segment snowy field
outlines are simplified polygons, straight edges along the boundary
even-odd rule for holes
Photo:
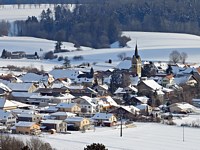
[[[60,53],[55,55],[62,56],[68,56],[71,61],[71,64],[74,65],[80,64],[84,62],[87,63],[103,63],[112,58],[113,63],[117,65],[120,61],[118,56],[120,53],[124,53],[131,58],[134,53],[135,45],[137,40],[138,47],[140,56],[141,56],[142,60],[157,61],[169,61],[169,55],[173,50],[177,50],[180,52],[187,52],[188,56],[187,62],[200,63],[200,37],[198,36],[186,34],[165,33],[145,32],[124,32],[123,34],[131,38],[132,40],[128,42],[128,47],[124,48],[116,48],[94,49],[86,47],[81,47],[82,51],[77,51],[73,43],[63,42],[63,48],[72,51],[70,52]],[[0,37],[0,54],[4,48],[9,51],[24,51],[28,54],[37,52],[41,56],[46,52],[53,50],[55,45],[56,41],[47,40],[43,39],[28,37]],[[48,71],[55,66],[62,65],[62,63],[55,60],[51,61],[38,60],[38,61],[22,59],[24,60],[8,60],[0,59],[0,67],[10,65],[26,66],[30,66],[30,64],[39,68],[43,65],[45,70]],[[73,58],[75,56],[81,56],[85,59],[78,61],[74,61]]]
[[[130,128],[123,128],[123,137],[120,137],[120,130],[112,127],[110,128],[96,128],[95,131],[86,131],[86,133],[82,133],[78,131],[74,132],[71,134],[56,134],[52,135],[48,134],[45,134],[40,137],[43,141],[49,142],[52,146],[58,150],[83,150],[85,146],[94,143],[101,143],[105,145],[108,150],[198,150],[200,146],[200,129],[184,127],[184,142],[183,139],[183,128],[176,126],[169,126],[161,124],[151,123],[135,123],[136,127]],[[22,136],[25,138],[31,138],[28,136]]]

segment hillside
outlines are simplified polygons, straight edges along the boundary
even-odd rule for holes
[[[107,1],[103,3],[83,4],[75,4],[74,10],[70,12],[69,5],[60,4],[59,6],[55,5],[50,5],[48,11],[48,7],[44,8],[44,11],[41,10],[42,6],[41,4],[27,5],[33,9],[31,9],[26,7],[26,5],[18,4],[17,8],[21,9],[20,11],[14,10],[18,16],[19,19],[17,19],[17,15],[14,17],[10,17],[11,20],[22,20],[26,18],[24,14],[31,16],[25,21],[16,21],[14,26],[12,26],[11,30],[15,29],[11,35],[30,36],[54,40],[67,41],[95,48],[107,48],[110,44],[119,39],[120,31],[134,31],[157,32],[167,32],[184,33],[200,35],[200,22],[199,17],[200,13],[199,9],[200,5],[200,1],[190,1],[186,0],[178,1],[154,0],[151,1],[147,0],[135,0],[131,1],[125,0],[116,0],[114,1]],[[0,22],[0,35],[9,35],[10,32],[6,32],[10,26]],[[1,14],[5,14],[0,18],[7,20],[6,16],[12,11],[6,12]],[[32,12],[34,8],[38,13]]]
[[[128,42],[128,47],[124,48],[116,48],[94,49],[86,47],[81,47],[82,51],[74,51],[75,49],[72,43],[63,43],[63,47],[67,49],[71,50],[71,52],[60,53],[56,53],[56,55],[61,56],[68,56],[70,60],[72,65],[78,65],[82,63],[103,63],[111,59],[113,62],[113,66],[115,66],[121,61],[118,56],[120,53],[124,53],[128,57],[132,57],[134,51],[135,45],[137,40],[138,47],[140,56],[141,56],[142,60],[161,61],[169,61],[169,55],[173,50],[177,50],[181,52],[186,52],[188,55],[188,59],[185,61],[189,62],[200,63],[199,59],[200,55],[199,51],[200,47],[200,37],[198,36],[187,34],[164,33],[146,32],[129,32],[125,31],[127,32],[123,32],[123,35],[129,36],[132,40]],[[0,37],[0,47],[1,53],[3,49],[10,51],[24,51],[27,53],[33,53],[36,51],[41,56],[46,52],[53,50],[55,45],[56,41],[53,41],[42,39],[27,37]],[[0,59],[0,67],[10,65],[25,66],[29,66],[32,64],[40,69],[43,65],[45,70],[49,71],[55,66],[63,65],[61,64],[63,63],[56,60],[30,60],[22,59],[14,60],[10,60]],[[76,56],[82,56],[84,60],[74,60],[73,57]],[[44,51],[40,51],[41,48]]]

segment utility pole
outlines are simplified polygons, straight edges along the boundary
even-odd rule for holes
[[[122,114],[120,114],[121,123],[120,132],[120,137],[122,137]]]
[[[184,124],[183,126],[183,143],[184,141]]]

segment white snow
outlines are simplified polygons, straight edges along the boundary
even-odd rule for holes
[[[85,146],[94,143],[102,143],[110,150],[165,150],[173,149],[180,150],[197,150],[200,145],[199,141],[200,137],[200,130],[195,128],[186,128],[185,126],[184,133],[184,143],[183,140],[183,131],[182,127],[162,125],[163,124],[145,123],[135,123],[136,127],[131,128],[127,128],[123,127],[122,132],[122,137],[120,137],[120,128],[105,127],[101,128],[102,127],[96,127],[95,130],[87,131],[84,133],[76,131],[71,134],[54,134],[52,135],[48,134],[44,134],[40,136],[41,139],[48,142],[55,148],[59,150],[69,150],[67,149],[79,150],[84,149]],[[31,138],[25,135],[21,138]]]
[[[119,64],[120,60],[118,57],[118,54],[125,53],[127,57],[132,57],[134,54],[135,45],[137,39],[139,54],[143,60],[156,61],[169,61],[169,55],[173,50],[177,50],[181,52],[185,52],[188,54],[188,58],[186,62],[200,63],[199,59],[200,53],[199,54],[200,44],[200,37],[198,36],[186,34],[167,33],[145,32],[124,32],[123,34],[131,37],[132,40],[128,43],[128,48],[114,48],[94,49],[86,47],[82,47],[82,51],[75,51],[74,44],[66,42],[63,42],[63,48],[69,49],[71,52],[60,53],[56,53],[56,55],[66,57],[64,56],[68,56],[72,65],[79,65],[82,63],[90,63],[92,67],[96,70],[101,70],[106,64],[106,70],[111,69],[115,67]],[[36,51],[41,56],[46,52],[54,49],[56,41],[47,40],[43,39],[27,37],[0,37],[0,50],[5,49],[9,51],[24,51],[30,54],[30,53],[34,54]],[[29,66],[36,67],[39,69],[43,68],[47,71],[51,70],[55,66],[61,66],[63,62],[59,62],[56,60],[32,60],[22,59],[14,60],[0,59],[0,67],[10,65],[25,66]],[[83,60],[73,60],[73,56],[79,56],[83,56]],[[105,63],[110,59],[112,60],[112,64]],[[127,63],[121,64],[123,67]],[[130,63],[129,61],[126,62]]]

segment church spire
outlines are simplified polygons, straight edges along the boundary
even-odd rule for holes
[[[138,56],[138,51],[137,44],[136,42],[135,51],[135,57],[138,58],[139,54]]]

